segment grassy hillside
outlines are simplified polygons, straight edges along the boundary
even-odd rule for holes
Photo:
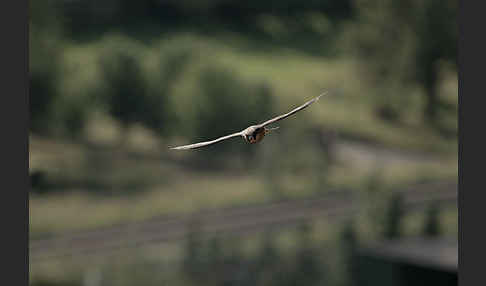
[[[272,201],[276,199],[306,197],[337,187],[361,189],[370,176],[379,175],[385,185],[402,185],[424,180],[454,178],[457,174],[456,140],[447,138],[423,123],[421,116],[422,97],[418,89],[410,87],[410,94],[404,102],[406,109],[400,122],[389,122],[379,117],[376,107],[380,99],[364,79],[363,70],[355,61],[337,58],[333,59],[313,56],[294,50],[274,47],[271,51],[258,49],[245,37],[229,34],[218,37],[197,35],[192,33],[177,33],[164,38],[141,41],[119,34],[108,34],[96,41],[79,44],[66,43],[62,53],[63,75],[58,84],[65,97],[82,98],[96,103],[104,84],[99,62],[114,47],[129,47],[142,64],[142,73],[147,85],[156,87],[163,75],[158,63],[182,50],[189,55],[189,63],[171,87],[168,97],[174,115],[172,119],[177,128],[170,139],[138,125],[124,129],[104,112],[103,105],[94,104],[81,142],[62,139],[49,139],[33,135],[30,142],[30,170],[44,172],[49,183],[50,194],[30,195],[30,227],[32,237],[71,230],[95,227],[126,221],[139,220],[158,215],[190,212],[194,210]],[[200,79],[209,67],[218,67],[233,73],[241,82],[262,82],[270,88],[273,103],[272,114],[282,113],[325,90],[330,94],[306,111],[278,124],[282,128],[259,145],[247,147],[255,150],[258,159],[250,164],[247,158],[227,154],[221,161],[208,162],[221,168],[206,169],[206,163],[189,153],[168,152],[167,146],[202,139],[194,136],[194,122],[200,120],[193,111],[200,96]],[[325,130],[337,135],[338,141],[343,139],[357,141],[399,152],[426,153],[431,154],[434,159],[382,162],[376,157],[362,158],[341,152],[337,163],[330,164],[312,159],[317,154],[323,158],[312,136],[312,130]],[[456,104],[457,91],[455,75],[445,70],[441,87],[443,97],[452,104]],[[449,118],[450,128],[455,129],[455,118]],[[236,139],[233,145],[244,145]]]

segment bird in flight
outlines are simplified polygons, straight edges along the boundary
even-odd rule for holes
[[[273,130],[277,129],[280,127],[267,128],[266,126],[286,118],[304,109],[313,103],[317,101],[321,97],[327,93],[326,91],[318,96],[297,107],[289,112],[275,117],[260,124],[250,126],[243,130],[235,133],[218,138],[213,140],[175,147],[170,147],[170,149],[177,150],[182,150],[193,149],[202,147],[210,145],[235,137],[242,137],[247,143],[252,144],[260,142],[266,134]]]

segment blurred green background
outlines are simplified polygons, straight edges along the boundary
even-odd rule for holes
[[[76,248],[76,243],[34,248],[36,241],[54,244],[56,238],[98,230],[172,218],[187,218],[211,211],[220,215],[219,221],[195,221],[182,238],[163,242],[151,241],[133,247],[123,246],[114,253],[89,256],[80,254],[30,261],[30,285],[362,285],[355,268],[359,246],[378,241],[411,237],[457,237],[457,207],[453,204],[430,200],[413,208],[405,204],[398,190],[419,187],[424,201],[431,192],[442,192],[426,184],[457,182],[457,1],[325,0],[238,1],[232,0],[120,0],[92,1],[30,0],[30,171],[32,187],[29,196],[31,258],[41,251],[53,255],[60,249]],[[330,198],[337,193],[348,194],[358,206],[358,212],[337,221],[310,215],[286,228],[265,228],[243,235],[202,231],[203,224],[232,225],[231,216],[219,222],[231,209]],[[301,113],[276,125],[281,126],[260,144],[248,145],[238,138],[195,151],[171,151],[166,147],[187,144],[226,135],[290,110],[325,91],[330,94]],[[100,246],[86,238],[82,241],[89,247]]]

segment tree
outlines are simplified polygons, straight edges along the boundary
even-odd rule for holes
[[[417,79],[424,87],[427,99],[424,112],[426,117],[431,123],[435,124],[437,119],[437,114],[441,103],[438,96],[437,89],[438,77],[437,62],[442,59],[446,59],[452,61],[457,67],[457,31],[456,27],[457,19],[457,1],[449,0],[445,1],[439,0],[418,1],[417,6],[420,6],[422,13],[415,24],[418,39],[417,44],[416,58],[415,59],[417,68],[416,73]]]
[[[399,115],[403,107],[395,103],[405,96],[401,90],[404,85],[417,84],[423,88],[425,97],[424,116],[426,122],[435,126],[438,119],[438,112],[442,104],[437,92],[438,76],[437,64],[439,60],[448,60],[457,65],[456,58],[457,50],[456,46],[457,36],[456,22],[457,16],[457,1],[451,0],[408,1],[402,0],[395,1],[387,0],[360,0],[356,2],[357,20],[351,26],[350,32],[351,44],[368,70],[371,70],[371,78],[376,86],[380,86],[384,100],[383,104]]]
[[[61,14],[58,7],[55,2],[51,0],[46,1],[36,0],[30,1],[29,18],[29,81],[30,82],[29,93],[30,129],[40,133],[45,133],[50,131],[50,124],[53,119],[53,106],[59,95],[57,83],[60,63],[59,56],[63,52],[60,39],[63,35]]]
[[[146,103],[146,87],[144,83],[144,78],[142,77],[141,70],[136,57],[123,49],[111,51],[114,54],[110,57],[102,57],[102,70],[106,80],[107,90],[107,94],[106,98],[108,105],[108,110],[111,115],[118,120],[126,127],[131,123],[139,121],[139,116],[145,111]]]
[[[311,233],[311,227],[306,224],[302,224],[299,229],[299,248],[296,253],[295,264],[289,281],[289,285],[319,285],[323,278],[324,274],[323,266],[320,264],[319,257],[317,250],[312,244],[310,235]]]
[[[440,226],[440,221],[439,219],[440,211],[439,207],[437,203],[431,203],[433,204],[429,205],[426,211],[425,222],[424,221],[423,233],[425,236],[434,237],[439,235],[441,231]]]
[[[391,196],[388,208],[385,213],[385,222],[384,226],[383,235],[386,239],[393,239],[398,238],[401,234],[401,226],[404,213],[403,199],[401,194],[396,193]]]
[[[187,237],[187,241],[185,247],[185,253],[182,264],[184,272],[188,274],[190,278],[197,282],[201,278],[204,273],[204,268],[203,270],[204,262],[204,248],[200,222],[195,221],[190,224],[189,228],[189,232]]]
[[[349,286],[357,285],[359,270],[358,261],[359,257],[357,252],[358,248],[358,238],[353,221],[348,221],[344,226],[340,234],[341,247],[341,251],[343,258],[344,276],[344,285]]]

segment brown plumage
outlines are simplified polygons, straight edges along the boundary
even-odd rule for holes
[[[212,140],[193,144],[175,147],[170,147],[170,149],[179,150],[193,149],[202,147],[214,144],[222,141],[228,139],[235,137],[243,137],[244,140],[249,143],[252,144],[260,142],[266,134],[273,130],[277,129],[280,127],[268,128],[266,126],[286,118],[304,109],[316,101],[322,96],[328,92],[326,92],[308,101],[302,105],[294,109],[289,112],[275,117],[269,120],[257,125],[253,125],[239,132],[235,133]]]

